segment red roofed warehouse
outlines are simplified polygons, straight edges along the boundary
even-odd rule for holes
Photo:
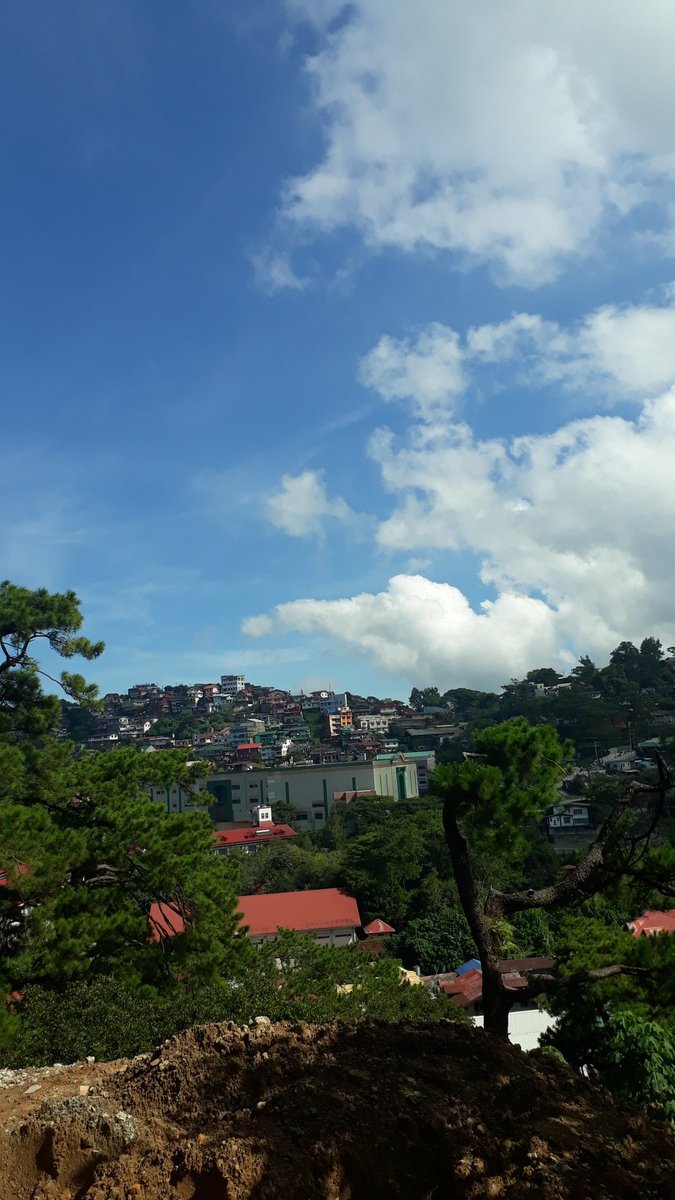
[[[239,898],[238,906],[242,916],[241,924],[246,927],[249,938],[255,943],[273,940],[280,929],[288,929],[312,935],[318,944],[326,946],[345,946],[356,941],[356,929],[362,924],[355,898],[342,889],[326,889],[243,896]]]

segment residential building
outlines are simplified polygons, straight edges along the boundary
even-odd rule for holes
[[[233,749],[240,744],[258,740],[259,736],[265,732],[265,724],[262,719],[250,717],[241,721],[236,725],[231,727],[228,734],[228,741]]]
[[[588,829],[592,828],[591,810],[588,804],[578,798],[571,798],[553,805],[546,819],[546,823],[549,831],[553,831],[565,829]]]
[[[645,911],[641,916],[627,923],[627,927],[635,937],[646,936],[653,936],[663,933],[675,933],[675,908],[663,912],[652,910]]]
[[[482,973],[480,961],[474,959],[464,964],[451,974],[428,977],[425,981],[432,990],[442,991],[458,1003],[477,1026],[483,1026],[482,985]],[[529,1000],[521,1004],[516,999],[509,1014],[509,1039],[524,1050],[531,1050],[538,1046],[540,1036],[554,1023],[554,1018],[547,1012],[539,1008],[535,1001]],[[527,976],[529,972],[551,976],[555,968],[554,959],[541,957],[506,960],[500,962],[500,970],[506,989],[516,992],[527,987]]]
[[[249,763],[262,761],[262,744],[259,742],[247,742],[236,746],[235,756],[237,763]]]
[[[328,737],[333,738],[337,737],[342,731],[353,728],[353,718],[351,709],[347,708],[341,708],[334,713],[330,712],[325,714],[326,728]]]
[[[356,941],[356,930],[362,924],[356,900],[343,889],[331,888],[294,892],[250,895],[239,897],[238,908],[242,915],[241,921],[251,941],[257,944],[275,940],[280,930],[285,929],[310,934],[319,945],[335,947],[349,945]]]
[[[361,730],[372,733],[381,734],[387,734],[393,717],[380,714],[367,714],[358,717],[358,726]]]
[[[637,756],[636,752],[629,746],[611,747],[607,754],[599,759],[600,763],[606,770],[619,773],[634,770]]]
[[[245,677],[242,675],[221,675],[220,694],[232,701],[240,697],[240,694],[245,692]]]

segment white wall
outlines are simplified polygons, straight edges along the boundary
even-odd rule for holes
[[[527,1051],[537,1048],[539,1043],[539,1037],[554,1024],[555,1018],[547,1012],[539,1009],[528,1009],[526,1010],[512,1010],[509,1016],[509,1038],[512,1043]],[[483,1015],[471,1017],[474,1024],[483,1028]]]

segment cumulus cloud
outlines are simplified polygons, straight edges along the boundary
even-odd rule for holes
[[[286,475],[282,477],[280,491],[265,497],[265,512],[271,523],[283,532],[295,537],[319,536],[323,532],[327,518],[347,523],[357,516],[341,497],[329,498],[321,472],[307,470],[296,476]]]
[[[458,589],[446,583],[436,583],[418,575],[399,575],[390,579],[387,591],[335,600],[299,600],[277,606],[269,624],[260,633],[297,631],[307,635],[319,635],[347,645],[385,671],[420,680],[434,680],[443,685],[459,680],[490,688],[528,668],[534,662],[551,662],[556,658],[555,615],[543,601],[513,594],[503,594],[495,601],[484,601],[478,614]],[[255,635],[258,630],[248,620],[243,631]]]
[[[321,160],[305,174],[287,182],[280,211],[287,226],[314,234],[352,226],[373,249],[453,251],[468,262],[488,262],[504,278],[532,285],[555,277],[564,260],[586,248],[604,219],[616,220],[641,204],[649,185],[652,200],[664,202],[655,232],[669,220],[666,203],[675,168],[675,134],[669,116],[675,97],[671,50],[675,40],[675,9],[670,0],[643,0],[642,5],[616,7],[614,0],[570,0],[564,5],[545,5],[536,0],[512,0],[507,6],[479,0],[467,5],[459,0],[357,0],[347,8],[329,0],[287,0],[291,14],[318,27],[319,49],[306,60],[313,102],[324,129],[325,147]]]
[[[487,366],[507,367],[517,385],[535,389],[555,384],[570,392],[592,393],[597,402],[607,405],[654,396],[675,382],[675,299],[672,288],[668,288],[661,304],[604,305],[568,327],[529,312],[516,313],[501,322],[471,327],[463,337],[449,326],[433,322],[412,336],[397,339],[385,334],[361,361],[358,380],[378,393],[384,400],[403,400],[414,415],[428,422],[457,410],[466,393]],[[500,387],[510,375],[501,374]]]
[[[380,549],[394,552],[468,551],[482,560],[478,593],[497,596],[474,607],[456,587],[409,574],[394,577],[385,592],[329,601],[304,598],[279,607],[268,617],[249,622],[247,633],[267,634],[292,630],[326,635],[368,655],[378,666],[416,680],[433,679],[444,685],[497,686],[506,678],[543,663],[566,664],[579,653],[605,654],[624,637],[638,640],[651,632],[674,644],[672,530],[675,524],[675,393],[675,389],[646,404],[636,420],[606,415],[567,423],[552,433],[505,441],[475,438],[467,425],[457,424],[430,436],[424,427],[413,427],[399,444],[387,430],[376,434],[370,448],[388,491],[395,496],[393,510],[376,533]]]
[[[675,525],[675,373],[668,333],[674,315],[670,301],[661,307],[603,308],[568,330],[527,314],[469,331],[461,343],[462,372],[484,360],[502,362],[511,358],[521,371],[541,379],[605,380],[610,393],[622,400],[669,382],[659,395],[647,396],[633,417],[606,413],[564,422],[549,432],[508,439],[477,436],[466,421],[432,419],[442,388],[430,400],[433,370],[407,370],[406,355],[420,358],[420,346],[441,346],[441,378],[445,346],[458,344],[435,325],[429,338],[401,343],[379,342],[377,355],[369,358],[368,377],[395,395],[408,393],[416,417],[398,438],[387,428],[374,432],[367,447],[391,502],[389,513],[376,528],[376,544],[381,553],[405,555],[410,565],[432,555],[464,554],[481,563],[472,602],[455,587],[409,574],[394,577],[387,591],[331,601],[299,599],[247,624],[247,632],[259,635],[288,630],[322,633],[371,656],[380,667],[445,683],[498,683],[538,662],[567,662],[578,653],[605,654],[620,640],[655,633],[674,644],[672,530]],[[341,515],[344,502],[328,500],[322,481],[312,472],[283,483],[292,514],[278,522],[298,533],[315,532],[326,512]],[[391,360],[383,362],[383,343]]]
[[[374,348],[362,359],[359,370],[359,382],[374,389],[386,400],[401,399],[412,399],[419,415],[423,417],[433,416],[440,409],[447,410],[466,389],[467,379],[463,363],[465,354],[456,331],[439,323],[433,323],[420,333],[414,341],[408,338],[398,340],[384,335]]]

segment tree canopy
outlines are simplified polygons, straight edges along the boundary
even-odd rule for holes
[[[168,786],[178,781],[188,788],[195,774],[181,754],[144,755],[129,747],[106,754],[76,755],[71,744],[51,737],[61,702],[41,689],[45,674],[33,652],[42,639],[60,656],[96,658],[103,646],[76,635],[83,623],[76,594],[52,595],[3,584],[0,590],[0,645],[4,658],[0,668],[0,978],[7,989],[24,993],[31,985],[59,991],[75,980],[113,974],[130,986],[173,987],[178,980],[192,986],[226,977],[249,952],[248,942],[236,932],[236,875],[233,868],[214,855],[212,827],[208,817],[196,815],[168,816],[148,796],[149,785]],[[64,672],[56,682],[72,698],[92,703],[97,690],[78,675]],[[169,937],[164,924],[151,919],[159,903],[172,921],[186,925],[182,937]]]
[[[545,725],[532,726],[521,718],[481,732],[475,739],[476,755],[463,763],[438,767],[431,784],[443,800],[444,828],[460,900],[483,966],[484,1027],[507,1037],[509,1011],[515,996],[505,987],[499,968],[503,924],[528,911],[570,909],[626,879],[649,888],[673,889],[675,877],[670,847],[655,844],[663,816],[669,778],[663,761],[659,759],[659,778],[654,784],[633,780],[612,806],[589,850],[556,881],[539,887],[521,886],[507,892],[477,870],[476,844],[492,846],[495,861],[503,854],[521,862],[526,845],[522,833],[528,822],[540,818],[554,799],[556,779],[562,771],[569,748],[560,744],[554,729]],[[614,963],[587,971],[588,980],[601,979],[631,971],[628,964]],[[548,990],[550,981],[533,975],[527,992],[518,991],[518,999]]]

